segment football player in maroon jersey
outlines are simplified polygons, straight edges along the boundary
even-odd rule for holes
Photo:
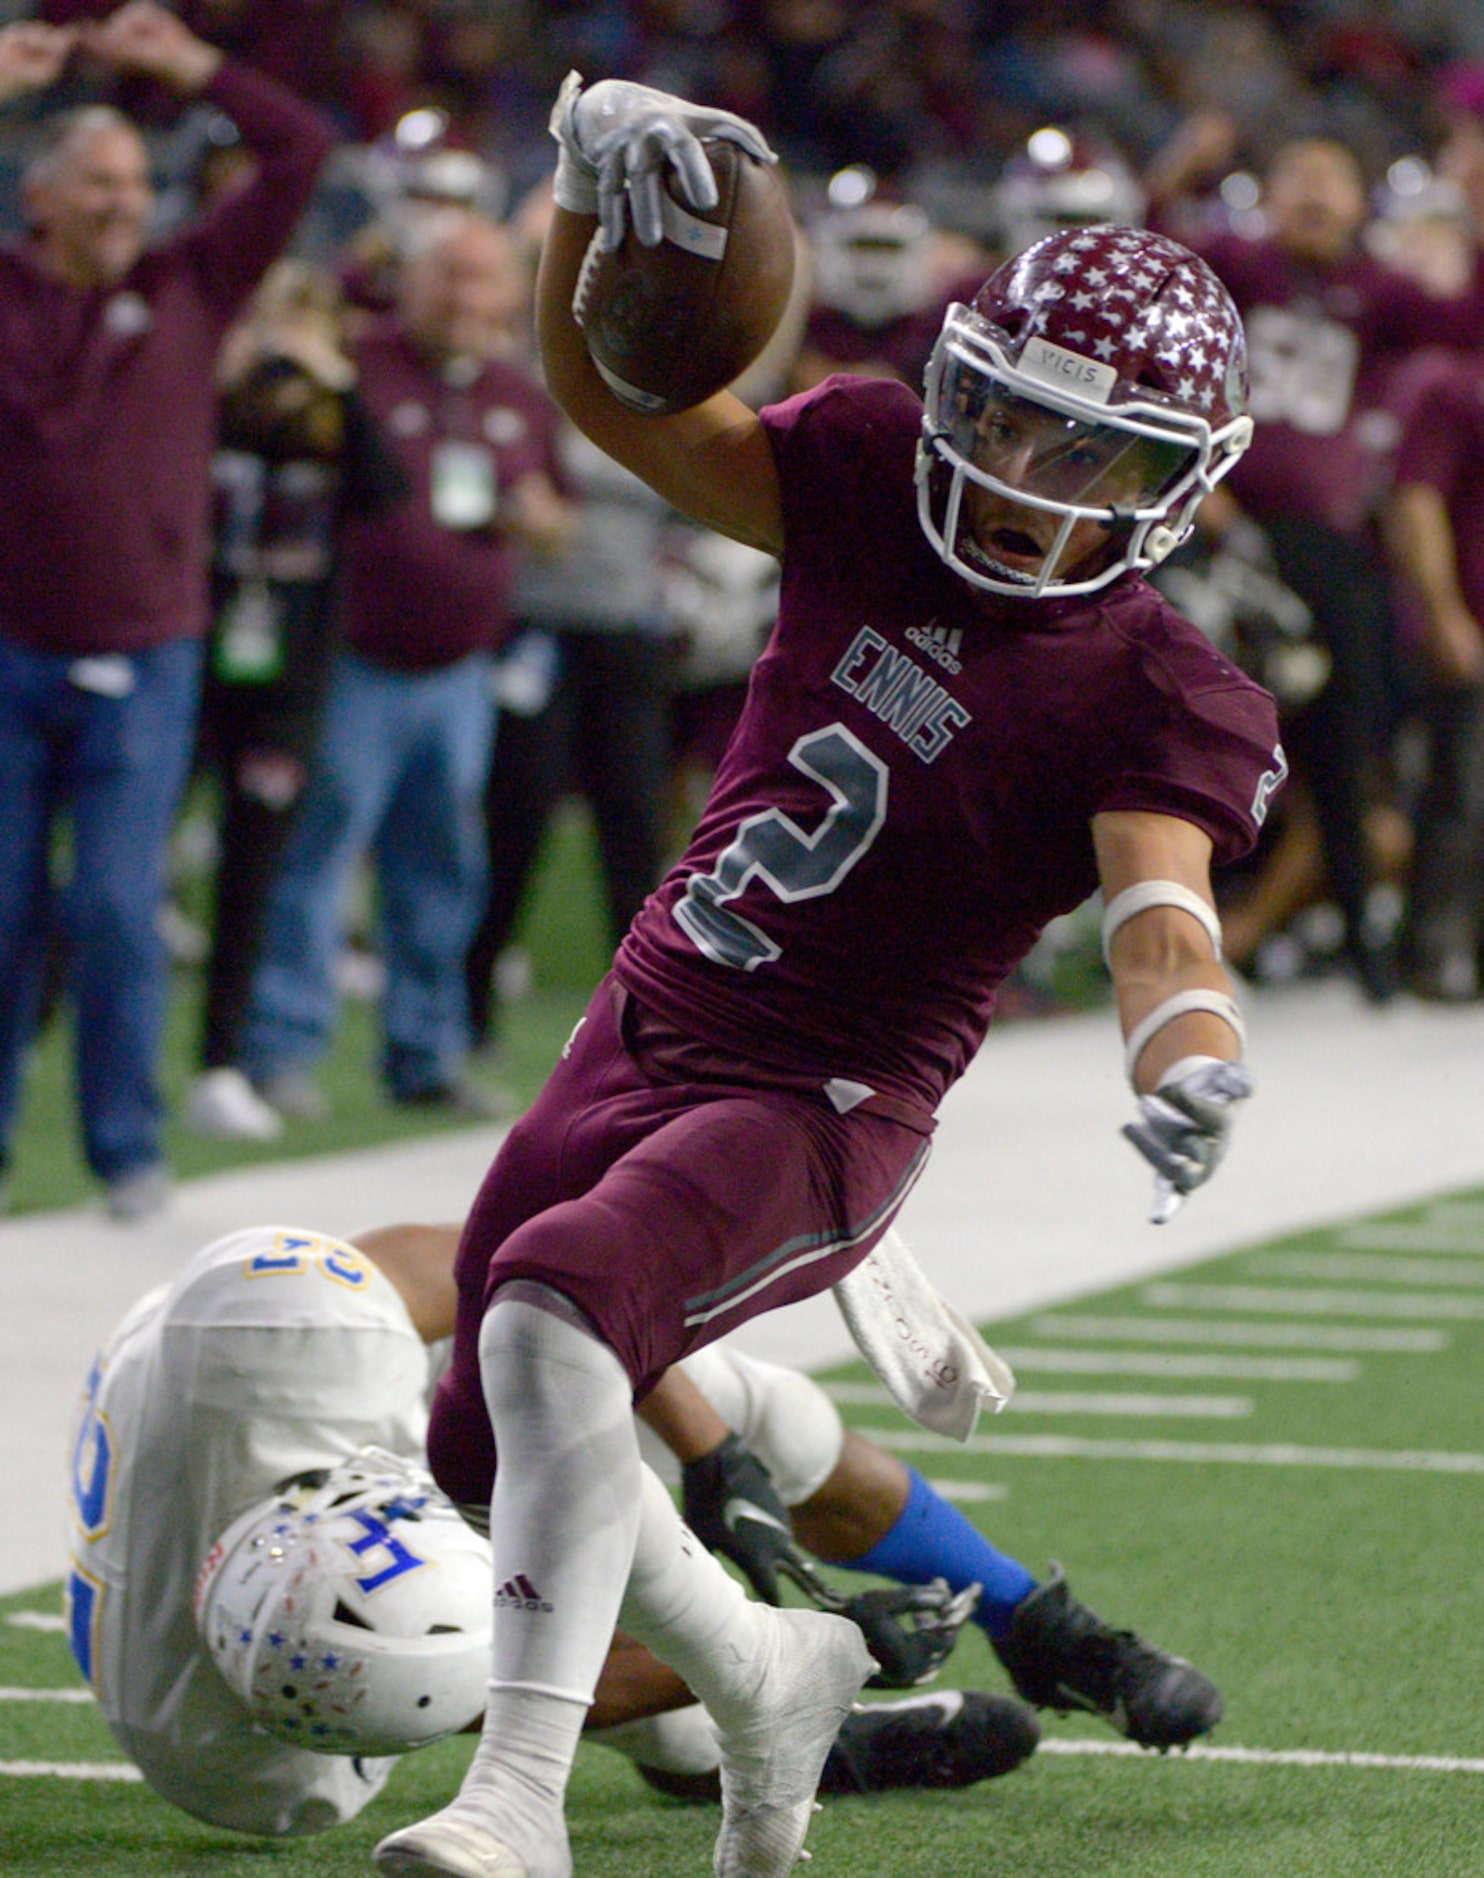
[[[724,1878],[785,1875],[801,1853],[818,1765],[868,1666],[851,1630],[823,1612],[772,1609],[717,1586],[637,1452],[629,1408],[675,1359],[752,1316],[835,1284],[876,1244],[924,1167],[938,1102],[981,1045],[1002,982],[1048,921],[1102,890],[1106,943],[1139,1118],[1126,1131],[1154,1168],[1159,1219],[1215,1168],[1235,1103],[1249,1093],[1240,1019],[1221,960],[1209,869],[1248,850],[1284,769],[1273,704],[1139,577],[1183,538],[1195,506],[1236,461],[1249,437],[1242,326],[1206,265],[1164,237],[1111,226],[1056,235],[1008,263],[944,321],[921,402],[905,385],[848,376],[756,413],[727,393],[665,419],[635,416],[604,389],[570,310],[585,250],[632,218],[642,242],[663,239],[662,185],[699,208],[716,200],[700,137],[723,136],[772,161],[752,125],[637,85],[570,79],[557,105],[557,205],[538,284],[538,329],[549,388],[581,429],[690,516],[781,558],[780,614],[690,847],[637,917],[540,1099],[507,1138],[465,1226],[454,1355],[435,1407],[429,1457],[443,1488],[466,1506],[494,1497],[494,1664],[483,1736],[459,1797],[377,1848],[382,1871],[487,1878],[569,1878],[564,1784],[631,1559],[621,1623],[684,1677],[718,1723],[724,1805],[714,1870]]]

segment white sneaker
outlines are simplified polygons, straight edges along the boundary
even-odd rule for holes
[[[131,1225],[143,1223],[151,1219],[167,1206],[173,1194],[173,1183],[169,1169],[164,1162],[155,1162],[106,1182],[104,1202],[107,1215],[117,1223]]]
[[[785,1878],[801,1855],[825,1759],[864,1682],[876,1667],[858,1628],[847,1619],[812,1610],[758,1606],[774,1621],[773,1662],[753,1712],[745,1723],[718,1731],[724,1818],[713,1856],[716,1878]]]
[[[372,1857],[377,1870],[396,1878],[572,1878],[572,1865],[564,1830],[539,1862],[529,1862],[496,1835],[456,1799],[449,1807],[423,1821],[389,1835],[376,1846]]]
[[[283,1121],[279,1114],[255,1092],[244,1074],[231,1066],[204,1071],[194,1082],[187,1097],[183,1119],[196,1133],[225,1139],[274,1140],[283,1132]]]
[[[298,1121],[317,1122],[327,1119],[331,1113],[329,1103],[314,1081],[304,1071],[291,1069],[267,1077],[257,1084],[256,1093],[278,1116]]]

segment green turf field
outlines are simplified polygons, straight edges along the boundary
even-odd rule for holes
[[[938,1483],[958,1483],[966,1512],[1037,1571],[1057,1557],[1087,1603],[1197,1661],[1224,1687],[1228,1713],[1210,1748],[1165,1758],[1128,1751],[1093,1721],[1048,1718],[1044,1748],[1020,1773],[966,1792],[831,1801],[810,1832],[816,1878],[1474,1878],[1484,1871],[1484,1630],[1479,1621],[1484,1436],[1477,1387],[1484,1351],[1484,1191],[1255,1247],[1179,1273],[992,1327],[1020,1376],[1016,1403],[963,1448],[925,1443],[887,1408],[860,1367],[829,1372],[849,1420],[906,1452]],[[196,1825],[118,1774],[126,1771],[69,1663],[54,1587],[0,1602],[0,1869],[39,1878],[362,1874],[379,1835],[443,1802],[469,1753],[467,1743],[446,1743],[404,1761],[388,1790],[357,1822],[323,1839],[290,1845],[254,1844]],[[592,1748],[580,1754],[569,1809],[579,1878],[660,1878],[708,1871],[714,1814],[656,1799],[617,1758]],[[975,1632],[952,1659],[952,1680],[1002,1689],[999,1666]]]

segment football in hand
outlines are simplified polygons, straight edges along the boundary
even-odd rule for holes
[[[777,328],[790,294],[794,265],[793,222],[785,186],[771,166],[760,164],[727,139],[702,140],[717,183],[718,204],[702,213],[683,201],[672,173],[663,188],[664,239],[655,247],[644,247],[633,233],[631,216],[618,249],[606,250],[596,232],[581,270],[572,308],[594,362],[612,393],[633,410],[651,416],[691,408],[733,382],[753,363]]]

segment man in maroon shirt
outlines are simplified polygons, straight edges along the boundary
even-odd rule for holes
[[[155,1070],[168,978],[155,926],[168,830],[190,755],[207,600],[210,463],[215,427],[214,357],[223,331],[293,232],[331,140],[320,117],[275,85],[226,61],[155,0],[131,0],[103,23],[76,31],[23,22],[0,31],[0,99],[46,89],[79,45],[110,70],[147,76],[211,102],[234,120],[257,161],[251,181],[163,247],[144,247],[154,203],[145,146],[132,124],[108,107],[93,107],[55,119],[23,178],[30,238],[0,253],[0,460],[5,464],[5,500],[0,505],[0,1174],[18,1102],[20,1068],[33,1031],[41,936],[47,924],[53,828],[70,817],[73,868],[61,901],[77,1020],[77,1079],[85,1152],[117,1218],[140,1217],[167,1195]]]
[[[1422,706],[1430,737],[1428,779],[1416,816],[1416,840],[1404,943],[1404,962],[1410,987],[1421,996],[1454,1002],[1478,997],[1484,948],[1484,358],[1463,356],[1437,365],[1404,422],[1389,505],[1389,541],[1396,562],[1419,607],[1425,686]]]
[[[1476,346],[1484,324],[1484,261],[1477,259],[1467,292],[1444,300],[1370,256],[1359,238],[1370,210],[1364,177],[1353,151],[1334,138],[1303,135],[1282,146],[1267,167],[1262,236],[1216,233],[1195,243],[1230,291],[1246,325],[1252,370],[1252,413],[1259,427],[1252,447],[1232,477],[1228,491],[1267,535],[1279,575],[1309,606],[1332,661],[1330,680],[1288,728],[1296,776],[1309,784],[1331,890],[1346,919],[1348,956],[1368,996],[1382,1001],[1398,987],[1389,951],[1367,928],[1367,906],[1373,871],[1364,825],[1394,692],[1393,627],[1375,528],[1381,459],[1376,443],[1377,420],[1390,374],[1421,348],[1438,345]],[[1187,182],[1222,149],[1222,121],[1199,118],[1175,140],[1152,178],[1157,209],[1166,212]]]
[[[779,618],[689,850],[642,910],[539,1101],[508,1137],[464,1229],[454,1356],[435,1403],[429,1458],[451,1497],[477,1507],[493,1486],[495,1645],[486,1726],[463,1790],[450,1807],[377,1848],[382,1871],[473,1878],[569,1878],[565,1781],[629,1563],[622,1624],[680,1673],[717,1722],[725,1805],[714,1870],[724,1878],[779,1878],[796,1864],[827,1743],[871,1665],[828,1614],[726,1600],[701,1582],[671,1502],[640,1465],[627,1408],[673,1360],[751,1317],[845,1279],[878,1241],[924,1166],[939,1101],[979,1048],[1001,984],[1050,919],[1103,890],[1104,932],[1140,1117],[1129,1134],[1156,1169],[1156,1218],[1207,1177],[1221,1153],[1233,1104],[1251,1091],[1212,898],[1210,866],[1247,851],[1284,772],[1273,704],[1138,576],[1176,546],[1250,437],[1241,322],[1214,274],[1184,248],[1139,230],[1093,229],[1056,236],[1005,266],[944,320],[922,403],[902,384],[843,376],[756,415],[728,392],[662,420],[635,415],[605,389],[571,312],[585,253],[632,218],[652,246],[675,214],[661,179],[698,208],[717,199],[699,137],[722,135],[769,161],[759,133],[736,117],[618,81],[583,91],[574,76],[557,104],[557,204],[538,286],[538,328],[549,387],[579,427],[685,513],[782,559]]]
[[[273,887],[242,1045],[243,1068],[267,1099],[285,1113],[311,1114],[320,1097],[310,1075],[329,1040],[337,1012],[334,977],[347,877],[362,855],[375,851],[385,965],[382,1074],[397,1103],[490,1112],[490,1102],[465,1077],[469,1032],[464,960],[484,903],[483,795],[495,718],[490,679],[493,655],[511,629],[510,590],[516,552],[558,544],[568,523],[556,450],[556,412],[543,391],[501,352],[529,293],[510,231],[476,215],[452,209],[427,225],[399,272],[399,312],[368,332],[354,349],[360,394],[406,475],[405,498],[348,524],[342,541],[339,647],[335,656],[314,768]]]

